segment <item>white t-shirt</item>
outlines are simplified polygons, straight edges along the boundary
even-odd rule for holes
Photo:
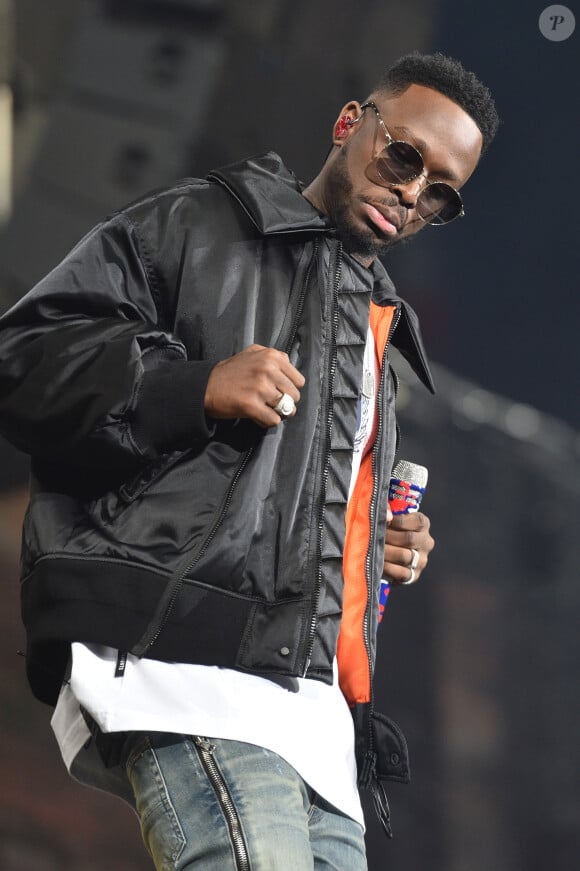
[[[158,731],[236,740],[264,747],[283,757],[319,795],[364,826],[364,821],[357,786],[353,723],[350,711],[338,684],[336,661],[332,686],[311,679],[291,678],[276,680],[223,668],[143,659],[128,655],[122,675],[116,677],[118,652],[108,647],[75,643],[72,647],[71,681],[64,684],[52,719],[52,725],[65,763],[72,774],[89,783],[75,771],[75,764],[90,734],[80,710],[80,705],[90,714],[103,732],[132,731]],[[369,328],[365,353],[364,371],[352,467],[351,490],[363,456],[373,443],[375,432],[375,388],[379,375],[373,336]]]

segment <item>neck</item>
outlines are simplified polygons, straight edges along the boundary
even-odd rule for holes
[[[318,196],[315,184],[316,180],[303,190],[302,194],[310,203],[316,209],[323,214],[328,215],[323,206],[321,198]],[[358,262],[366,268],[370,268],[375,258],[371,256],[364,256],[355,252],[351,252],[346,245],[345,250]]]
[[[324,206],[321,194],[321,185],[318,175],[302,192],[303,196],[309,201],[311,205],[324,215],[328,216],[328,212]]]

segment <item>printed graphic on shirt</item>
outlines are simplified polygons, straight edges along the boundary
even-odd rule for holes
[[[372,446],[376,428],[376,388],[379,378],[379,368],[376,358],[374,338],[370,326],[367,335],[363,364],[363,370],[357,407],[357,424],[354,438],[349,496],[351,497],[363,457]]]
[[[368,436],[370,429],[370,420],[372,412],[372,404],[374,400],[374,378],[372,373],[365,370],[357,410],[357,426],[353,449],[355,453],[362,452],[364,444]],[[367,392],[365,392],[365,379],[367,383],[366,388]],[[367,391],[372,390],[372,392]]]

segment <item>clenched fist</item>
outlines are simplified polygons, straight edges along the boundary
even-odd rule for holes
[[[305,380],[301,373],[292,365],[286,352],[254,344],[235,355],[217,363],[210,373],[207,385],[204,404],[207,415],[217,419],[248,418],[264,428],[279,425],[283,417],[273,410],[283,394],[288,394],[297,404],[300,399],[299,389],[304,386]]]

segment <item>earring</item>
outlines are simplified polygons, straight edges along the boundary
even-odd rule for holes
[[[348,129],[352,126],[353,122],[348,116],[342,116],[337,123],[335,129],[335,138],[343,138],[348,134]]]

